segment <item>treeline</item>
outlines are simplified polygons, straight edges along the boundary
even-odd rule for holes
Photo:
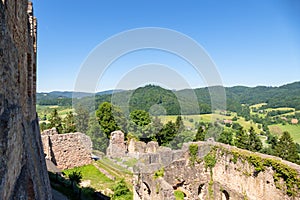
[[[232,124],[232,129],[224,129],[217,123],[212,124],[212,123],[207,124],[203,123],[199,126],[195,139],[195,141],[202,141],[206,140],[211,137],[215,138],[219,142],[231,145],[254,152],[258,152],[275,156],[280,157],[285,160],[299,164],[300,164],[300,145],[294,142],[292,138],[288,132],[284,132],[280,138],[277,138],[277,136],[272,135],[267,131],[267,140],[268,146],[264,147],[257,133],[255,133],[253,126],[249,130],[245,130],[237,123]]]
[[[153,141],[157,141],[159,145],[170,147],[173,149],[177,149],[181,148],[182,144],[186,142],[197,141],[203,141],[212,138],[216,141],[232,145],[255,152],[259,152],[277,156],[289,161],[296,163],[300,163],[298,152],[300,152],[300,146],[294,143],[290,135],[286,132],[279,138],[270,134],[268,127],[262,127],[267,138],[268,147],[264,147],[258,135],[252,127],[248,130],[244,130],[242,126],[235,121],[229,126],[225,123],[226,127],[219,120],[212,123],[205,123],[201,121],[195,122],[197,133],[185,127],[181,116],[178,115],[175,122],[169,121],[164,125],[157,116],[150,115],[149,112],[142,110],[132,110],[128,116],[119,107],[107,102],[100,104],[96,111],[90,111],[87,105],[78,104],[74,113],[70,112],[62,119],[55,108],[48,118],[49,124],[43,123],[40,125],[41,129],[56,127],[59,133],[66,133],[78,131],[85,133],[91,137],[94,149],[105,152],[107,147],[111,132],[118,130],[122,130],[125,134],[127,140],[133,139],[145,142]]]
[[[63,97],[59,97],[47,96],[41,97],[41,95],[37,95],[37,105],[41,105],[50,106],[54,105],[61,106],[72,106],[72,98]]]

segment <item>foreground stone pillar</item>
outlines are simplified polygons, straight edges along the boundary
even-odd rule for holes
[[[32,4],[25,0],[12,1],[2,0],[0,3],[0,97],[0,200],[21,199],[36,199],[43,200],[52,199],[51,191],[44,155],[35,107],[36,97],[36,20],[33,15]]]

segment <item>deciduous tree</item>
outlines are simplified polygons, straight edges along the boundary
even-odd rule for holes
[[[111,131],[112,132],[116,130],[121,130],[126,133],[127,131],[127,127],[126,129],[127,123],[127,121],[122,112],[121,109],[118,108],[114,106],[111,103],[105,102],[101,104],[100,103],[99,107],[96,112],[96,115],[99,121],[99,123],[103,132],[106,134],[107,138],[110,138]]]

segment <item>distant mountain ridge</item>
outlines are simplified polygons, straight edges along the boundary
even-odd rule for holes
[[[74,96],[77,97],[83,97],[92,96],[96,94],[96,95],[100,95],[111,94],[123,91],[124,90],[106,90],[108,91],[103,91],[95,93],[79,92],[65,91],[61,91],[43,92],[37,93],[38,97],[43,96],[61,97],[66,98],[73,98]]]
[[[208,87],[193,89],[187,89],[175,91],[165,89],[159,86],[152,85],[148,85],[134,90],[110,90],[96,93],[96,104],[99,104],[105,101],[111,101],[113,96],[114,100],[118,101],[118,99],[122,100],[130,105],[119,103],[121,106],[129,106],[129,110],[142,109],[149,110],[154,105],[162,106],[167,112],[167,114],[176,114],[180,111],[186,114],[195,114],[200,112],[194,109],[195,107],[199,107],[201,113],[206,113],[211,111],[211,101]],[[300,110],[300,81],[298,82],[290,83],[278,87],[262,86],[251,87],[241,86],[225,87],[227,102],[227,108],[233,111],[237,111],[241,109],[241,104],[247,104],[251,105],[261,103],[267,103],[269,107],[291,107]],[[59,103],[63,104],[66,100],[71,106],[71,99],[74,92],[52,92],[48,93],[37,93],[37,100],[38,104],[47,105],[51,105],[51,103]],[[75,93],[75,97],[88,98],[95,94],[89,93]],[[222,86],[213,86],[217,88]],[[195,100],[195,94],[197,99]]]

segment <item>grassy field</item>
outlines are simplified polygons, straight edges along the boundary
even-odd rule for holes
[[[294,108],[286,107],[281,107],[279,108],[268,108],[264,110],[269,111],[274,111],[281,110],[279,111],[286,110],[291,110],[295,111],[295,109]]]
[[[98,170],[95,166],[91,164],[92,165],[81,166],[83,167],[78,167],[71,169],[65,170],[64,172],[65,174],[69,174],[73,172],[74,171],[79,171],[81,172],[83,176],[82,181],[90,181],[90,186],[97,190],[104,191],[105,191],[106,188],[112,188],[114,184],[114,181],[105,176],[105,175]]]
[[[259,108],[263,106],[267,105],[267,103],[258,103],[260,104],[251,105],[250,108]]]
[[[251,108],[258,108],[264,105],[267,105],[264,103],[260,103],[262,104],[258,104],[250,106],[250,114],[252,115],[256,114],[260,117],[266,117],[268,112],[275,111],[280,111],[291,110],[291,112],[286,113],[279,115],[276,116],[287,116],[294,115],[296,111],[295,110],[294,108],[288,107],[272,108],[263,109],[267,112],[263,113],[253,112]]]
[[[213,114],[193,115],[182,115],[183,121],[185,126],[187,127],[194,128],[195,126],[195,122],[199,122],[201,121],[207,123],[217,120],[232,119],[235,115],[233,112],[232,116],[227,116],[219,114]],[[237,123],[238,123],[243,126],[245,130],[249,130],[251,126],[252,126],[257,133],[259,133],[262,131],[258,129],[257,124],[256,124],[251,121],[245,121],[245,119],[241,117],[238,117]],[[175,122],[177,117],[178,116],[171,115],[173,116],[159,116],[159,117],[164,125],[166,123],[169,121]]]
[[[285,125],[279,124],[275,124],[277,125],[270,125],[269,128],[271,133],[277,135],[277,136],[281,136],[281,135],[284,131],[288,131],[291,135],[293,138],[295,142],[300,143],[300,125],[291,125],[289,124]]]
[[[38,115],[40,119],[40,122],[48,122],[47,120],[43,120],[44,115],[46,115],[48,119],[49,118],[51,113],[54,109],[57,109],[59,115],[62,119],[68,114],[66,113],[72,112],[75,110],[71,107],[55,106],[43,106],[37,105],[36,108]]]
[[[113,188],[119,180],[124,179],[128,188],[132,191],[132,173],[126,169],[114,163],[114,162],[107,158],[104,158],[98,161],[97,161],[92,164],[80,167],[77,167],[72,169],[64,170],[65,175],[66,174],[70,174],[74,171],[79,171],[81,172],[83,176],[82,178],[82,182],[88,182],[90,187],[94,188],[95,190],[100,191],[104,194],[109,196],[113,194],[112,190]],[[109,174],[107,175],[104,174]]]

